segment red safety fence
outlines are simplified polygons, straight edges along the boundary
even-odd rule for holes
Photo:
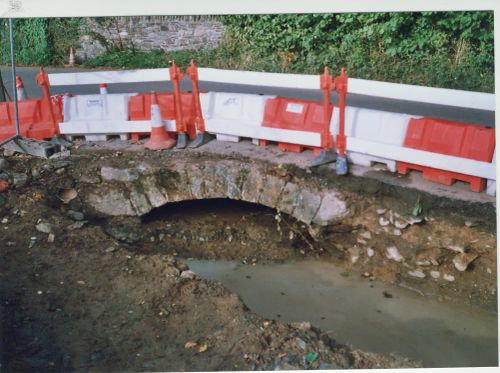
[[[301,131],[313,132],[321,134],[323,132],[325,121],[330,120],[333,108],[331,104],[326,114],[326,119],[323,103],[311,101],[281,97],[268,99],[265,106],[264,114],[262,126],[265,127]],[[281,150],[285,151],[300,152],[306,147],[301,145],[278,142],[278,144]],[[318,151],[322,148],[313,148],[314,150]]]
[[[437,153],[487,162],[491,162],[495,148],[495,129],[473,124],[469,124],[433,118],[424,118],[416,119],[412,118],[409,122],[403,146],[407,147]],[[407,174],[411,169],[422,171],[425,179],[450,186],[457,180],[464,181],[470,183],[471,190],[478,192],[483,191],[486,185],[486,179],[432,168],[404,162],[398,162],[398,173]]]
[[[57,123],[63,120],[63,108],[62,99],[63,95],[59,95],[50,97],[50,103],[51,107],[48,107],[48,101],[43,98],[18,101],[19,124],[20,128],[20,135],[41,140],[50,138],[59,133]],[[0,104],[0,141],[4,140],[15,135],[16,131],[15,126],[15,108],[13,102],[4,102]],[[52,117],[52,112],[54,115],[54,119]],[[55,118],[56,124],[54,125]]]
[[[142,93],[138,95],[130,97],[129,104],[129,118],[131,121],[140,120],[151,120],[151,94]],[[181,95],[181,103],[183,118],[187,125],[187,131],[190,138],[194,138],[196,135],[195,118],[195,107],[193,101],[193,97],[191,93],[183,92]],[[163,120],[176,120],[176,115],[174,94],[169,92],[164,92],[162,93],[157,93],[157,96],[161,114]]]

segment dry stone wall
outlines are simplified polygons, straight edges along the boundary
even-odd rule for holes
[[[105,52],[105,47],[101,41],[97,40],[95,33],[101,36],[109,43],[123,43],[129,46],[133,45],[136,49],[143,50],[161,49],[167,51],[197,49],[209,46],[216,46],[223,36],[225,26],[214,17],[206,16],[139,16],[137,17],[117,17],[105,22],[100,22],[95,19],[89,18],[83,27],[80,39],[81,46],[77,51],[78,56],[85,59],[95,57]],[[91,29],[91,33],[85,32]]]

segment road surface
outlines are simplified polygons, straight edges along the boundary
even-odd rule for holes
[[[491,111],[459,108],[455,107],[388,99],[362,95],[348,94],[347,99],[347,105],[385,111],[425,116],[432,116],[447,119],[484,125],[490,127],[495,127],[495,112]],[[277,95],[294,98],[322,101],[322,93],[319,89],[314,91],[301,89],[280,89],[265,87],[257,87],[245,85],[215,83],[211,82],[200,82],[200,89],[210,91]],[[109,85],[108,93],[123,93],[157,91],[172,91],[171,82],[153,82],[151,83],[124,83]],[[22,77],[27,92],[29,97],[41,97],[42,93],[35,80],[39,69],[28,67],[17,67],[17,75]],[[51,87],[52,94],[68,92],[74,94],[97,94],[99,90],[98,86],[81,85],[69,87]],[[1,66],[0,69],[5,83],[10,94],[12,83],[10,66]],[[48,68],[45,70],[49,73],[86,71],[85,69],[71,68]],[[190,81],[186,78],[181,83],[181,89],[186,90],[191,90]],[[337,98],[333,92],[331,101],[336,102]]]

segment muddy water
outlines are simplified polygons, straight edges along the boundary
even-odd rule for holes
[[[395,352],[422,362],[427,367],[492,366],[498,366],[497,316],[466,306],[443,303],[422,297],[408,290],[362,279],[357,275],[344,273],[333,264],[313,260],[297,263],[245,266],[236,262],[220,261],[187,260],[187,264],[202,277],[222,282],[226,287],[239,294],[249,308],[263,317],[283,321],[308,321],[333,335],[338,342],[370,351],[385,353]],[[384,296],[384,291],[393,297]]]

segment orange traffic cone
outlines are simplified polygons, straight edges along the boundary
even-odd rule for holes
[[[160,109],[158,102],[156,93],[152,91],[151,98],[151,134],[150,139],[146,142],[144,146],[149,149],[156,150],[169,149],[176,145],[176,141],[169,136],[162,121]]]
[[[27,97],[21,77],[17,76],[16,77],[16,87],[18,100],[26,100],[27,98]]]
[[[108,93],[107,89],[108,85],[105,83],[101,83],[100,85],[99,83],[100,93],[101,94],[106,94]]]
[[[75,63],[75,51],[73,47],[70,47],[69,66],[74,67]]]

